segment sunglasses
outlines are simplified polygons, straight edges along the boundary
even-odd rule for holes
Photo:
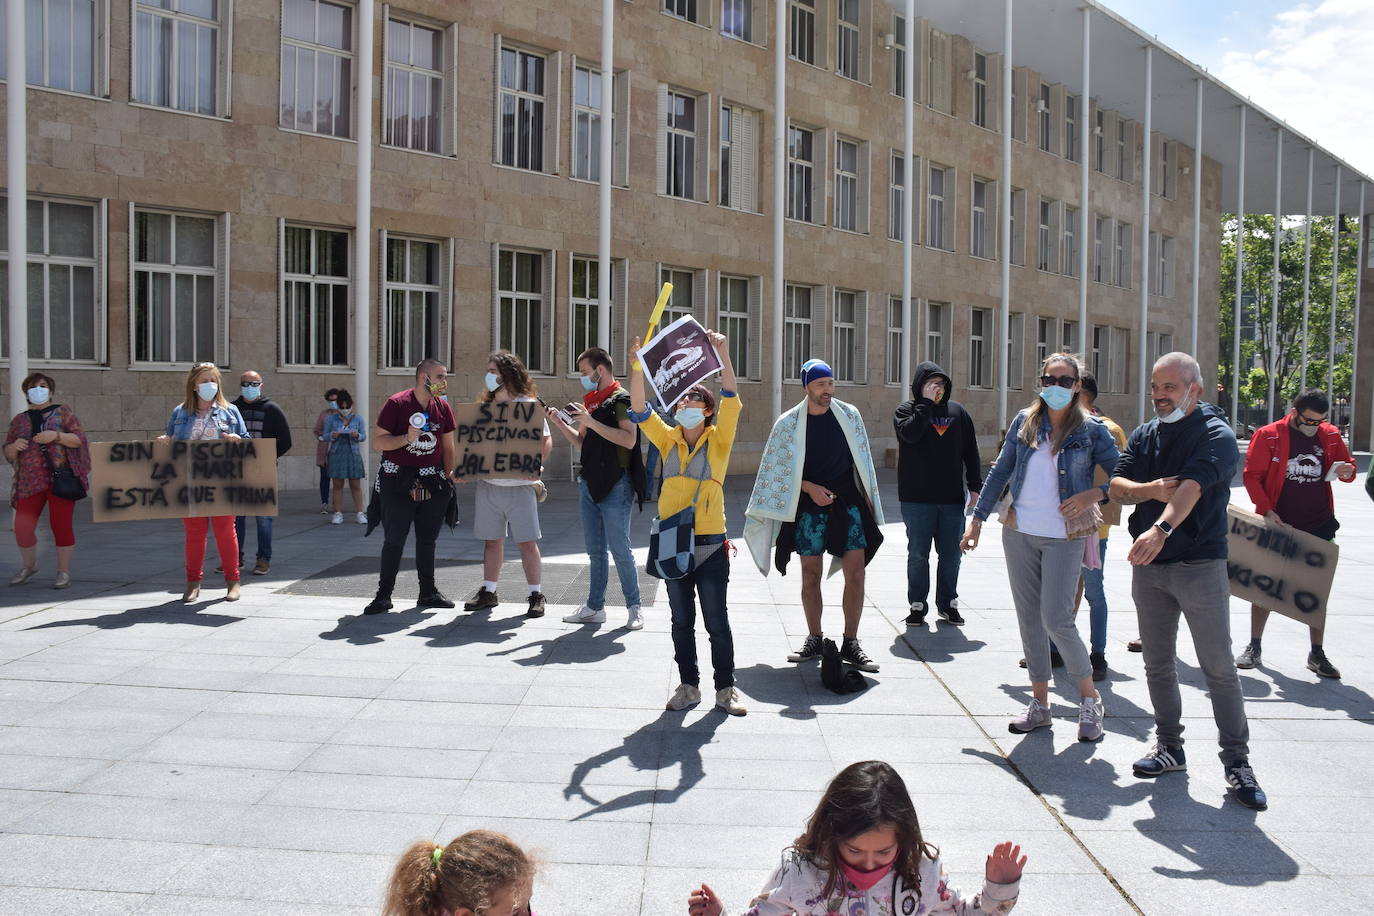
[[[681,400],[684,400],[697,403],[706,403],[706,397],[702,393],[693,391],[685,394]]]
[[[1296,421],[1298,425],[1306,427],[1316,427],[1325,421],[1325,417],[1314,419],[1309,419],[1300,414],[1296,414]]]
[[[1067,389],[1072,388],[1078,381],[1078,376],[1060,376],[1042,375],[1040,378],[1040,386],[1045,388],[1057,386]]]

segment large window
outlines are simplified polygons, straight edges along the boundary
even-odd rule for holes
[[[1135,124],[1123,118],[1118,118],[1117,123],[1116,152],[1117,160],[1117,176],[1119,180],[1130,182],[1134,180],[1135,143]]]
[[[220,220],[212,216],[137,209],[133,213],[132,240],[133,275],[132,308],[132,350],[134,363],[190,364],[202,361],[219,361],[224,348],[220,346],[222,274],[223,259],[219,254]]]
[[[1101,386],[1106,387],[1108,377],[1107,373],[1110,351],[1110,327],[1102,325],[1092,326],[1091,350],[1089,356],[1089,365],[1094,376],[1098,379]]]
[[[446,348],[443,319],[447,309],[445,290],[448,285],[446,258],[442,242],[389,236],[385,238],[386,258],[384,280],[384,367],[389,368],[412,368],[425,358],[443,358]]]
[[[787,218],[812,223],[815,215],[813,208],[814,198],[815,143],[817,131],[789,125],[788,134],[788,177]]]
[[[860,0],[836,0],[836,73],[851,80],[862,80],[864,76],[861,58]]]
[[[503,44],[500,48],[499,98],[499,118],[497,140],[497,162],[502,165],[533,171],[552,171],[553,154],[552,141],[554,118],[548,101],[552,94],[548,92],[550,62],[544,54]]]
[[[552,310],[550,272],[551,252],[498,248],[495,296],[495,348],[509,350],[519,357],[531,372],[547,374],[552,372],[550,319]]]
[[[26,307],[28,331],[27,346],[30,360],[98,361],[103,358],[103,290],[100,282],[103,230],[102,208],[95,203],[45,199],[27,200],[27,252],[24,261],[27,274],[28,300]],[[8,272],[11,268],[10,247],[6,225],[0,227],[0,355],[9,356]],[[0,197],[0,220],[7,219],[9,199]]]
[[[693,200],[707,200],[707,151],[706,142],[711,111],[707,104],[708,98],[660,86],[660,115],[659,144],[661,171],[660,186],[666,195]]]
[[[897,296],[889,296],[887,302],[887,322],[885,340],[886,345],[885,356],[884,383],[888,385],[901,385],[904,380],[902,374],[902,357],[905,345],[904,318],[903,299]]]
[[[568,365],[574,371],[577,355],[589,348],[597,346],[600,338],[600,304],[599,292],[600,266],[598,258],[575,255],[571,257],[569,358]],[[619,367],[625,344],[624,336],[625,318],[617,303],[624,300],[625,263],[623,259],[612,260],[609,303],[611,355]]]
[[[784,306],[784,348],[782,373],[785,379],[799,377],[801,365],[812,356],[813,298],[815,291],[812,287],[789,284],[785,287]]]
[[[349,366],[350,336],[351,233],[344,230],[284,224],[282,241],[282,277],[283,363],[294,366]]]
[[[986,129],[990,126],[989,91],[989,66],[988,55],[981,52],[974,52],[974,60],[972,89],[973,97],[973,124]]]
[[[720,107],[720,143],[719,202],[721,206],[753,212],[757,211],[758,139],[759,113],[727,102]]]
[[[865,358],[867,329],[866,292],[836,289],[834,295],[832,342],[832,366],[837,380],[867,383]]]
[[[906,190],[906,156],[900,152],[891,151],[889,162],[888,214],[888,237],[893,241],[904,241],[904,208],[908,199],[912,201],[911,206],[913,234],[913,242],[919,239],[919,199],[915,193],[908,197]],[[920,159],[915,157],[914,173],[919,176],[920,172]]]
[[[1056,318],[1038,317],[1036,321],[1035,369],[1037,373],[1050,353],[1055,352],[1056,342]]]
[[[1106,173],[1106,159],[1108,139],[1106,135],[1106,115],[1103,110],[1099,109],[1094,112],[1093,140],[1092,144],[1093,156],[1093,167],[1096,171]]]
[[[1132,250],[1133,228],[1130,224],[1120,222],[1116,223],[1114,262],[1114,277],[1116,285],[1123,288],[1132,288],[1132,262],[1133,254]]]
[[[1078,277],[1079,247],[1078,233],[1080,214],[1080,209],[1065,205],[1063,211],[1062,246],[1062,267],[1061,272],[1068,277]]]
[[[1080,97],[1066,94],[1064,98],[1064,141],[1065,145],[1064,156],[1067,160],[1077,162],[1080,154],[1079,114],[1080,106]]]
[[[1080,352],[1081,344],[1079,334],[1079,322],[1066,319],[1061,322],[1061,339],[1060,352],[1074,354]]]
[[[861,142],[841,137],[836,140],[834,183],[834,226],[839,229],[862,232],[867,229],[863,204],[866,196],[864,159],[866,159],[867,146]]]
[[[1005,356],[1007,363],[1007,388],[1021,390],[1024,382],[1024,332],[1025,314],[1020,312],[1011,312],[1008,316],[1008,336],[1006,341]]]
[[[1041,198],[1038,207],[1037,266],[1039,270],[1053,272],[1059,268],[1058,238],[1059,205],[1057,201]]]
[[[600,180],[602,86],[602,73],[598,68],[582,63],[575,63],[573,70],[573,110],[572,177],[593,182]],[[622,72],[612,75],[612,184],[622,187],[626,185],[628,141],[628,124],[623,115],[625,108],[626,75]]]
[[[927,83],[929,95],[928,102],[930,108],[949,114],[952,110],[950,39],[948,35],[931,28],[928,33]]]
[[[280,108],[280,123],[283,127],[337,137],[350,137],[352,133],[352,92],[354,57],[354,6],[322,0],[283,0],[282,11]]]
[[[683,267],[675,267],[660,265],[659,276],[659,284],[671,283],[673,287],[669,301],[666,305],[659,324],[660,329],[685,316],[692,316],[704,323],[706,319],[705,304],[705,271]]]
[[[927,203],[926,242],[929,247],[951,251],[955,250],[954,227],[954,170],[943,166],[931,165],[927,171]]]
[[[760,331],[760,278],[723,275],[719,279],[718,314],[716,329],[727,336],[730,357],[737,373],[743,377],[756,378],[759,374],[759,348],[755,337]]]
[[[974,258],[994,259],[997,251],[997,211],[996,182],[975,177],[972,182],[971,204],[970,253]]]
[[[432,153],[453,153],[452,133],[453,107],[448,101],[457,88],[446,84],[445,73],[450,82],[456,79],[456,70],[444,29],[393,16],[387,21],[383,139],[385,144]]]
[[[721,31],[724,36],[750,42],[754,41],[755,29],[754,21],[755,15],[754,4],[763,0],[721,0]],[[766,15],[765,11],[761,8],[760,15]]]
[[[229,4],[223,0],[135,0],[131,96],[135,102],[209,115],[222,114],[221,99],[224,80],[221,16],[227,14]]]
[[[1042,83],[1039,89],[1039,93],[1036,103],[1036,109],[1038,117],[1038,125],[1039,147],[1042,151],[1054,152],[1054,144],[1055,136],[1054,131],[1052,87],[1048,84]]]
[[[815,31],[816,17],[815,0],[789,0],[789,21],[788,50],[791,57],[808,64],[817,64],[816,53]]]
[[[699,14],[698,0],[663,0],[663,10],[670,15],[694,23],[700,23]]]
[[[1026,246],[1026,220],[1027,194],[1024,189],[1013,188],[1011,195],[1011,242],[1010,263],[1017,266],[1024,266],[1026,262],[1025,258]]]
[[[992,310],[983,308],[972,308],[970,312],[969,347],[969,386],[979,388],[991,387],[991,375]]]
[[[926,333],[926,350],[925,359],[947,367],[949,354],[947,347],[951,337],[952,307],[950,303],[928,302],[926,309],[927,316]]]
[[[892,74],[891,87],[892,94],[898,97],[905,97],[905,63],[906,45],[905,22],[903,16],[894,14],[893,36],[894,40],[891,52],[891,70]]]
[[[1150,280],[1151,287],[1150,291],[1153,295],[1169,298],[1174,297],[1174,286],[1175,240],[1171,237],[1150,232],[1151,275]]]
[[[105,75],[107,52],[105,33],[106,9],[104,0],[26,0],[26,77],[29,85],[87,94],[106,95]],[[0,78],[7,78],[7,62],[4,48],[0,48]],[[0,0],[0,17],[4,14],[6,0]]]
[[[1112,231],[1110,218],[1096,214],[1094,221],[1092,277],[1095,282],[1108,283],[1112,282],[1111,267],[1111,257]]]

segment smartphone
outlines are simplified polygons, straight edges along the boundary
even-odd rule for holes
[[[571,416],[566,410],[557,408],[552,408],[545,402],[541,398],[537,398],[538,402],[545,407],[553,410],[556,416],[566,425],[570,426],[574,423]]]

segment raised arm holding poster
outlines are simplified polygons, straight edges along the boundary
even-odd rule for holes
[[[686,391],[721,370],[721,362],[710,343],[707,332],[690,314],[672,322],[636,353],[644,368],[644,376],[663,408],[671,412]]]

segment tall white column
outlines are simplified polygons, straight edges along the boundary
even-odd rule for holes
[[[1150,223],[1152,196],[1152,126],[1153,104],[1153,48],[1148,44],[1145,48],[1144,103],[1144,134],[1141,182],[1142,192],[1142,209],[1140,239],[1139,306],[1138,351],[1138,417],[1141,424],[1148,420],[1147,407],[1150,403],[1149,388],[1152,367],[1147,365],[1150,280],[1152,272],[1150,241]]]
[[[611,259],[612,213],[613,143],[612,124],[614,105],[614,58],[614,11],[617,0],[602,0],[601,37],[601,93],[598,207],[598,331],[596,345],[609,352],[611,348],[611,317],[612,271]],[[628,303],[619,303],[619,308],[628,309]]]
[[[1242,426],[1239,415],[1240,357],[1240,339],[1243,307],[1242,302],[1244,256],[1245,178],[1247,108],[1243,103],[1240,107],[1239,142],[1239,160],[1237,182],[1238,189],[1235,267],[1235,282],[1233,312],[1233,364],[1231,416],[1233,429],[1239,430]]]
[[[1335,343],[1337,328],[1337,313],[1339,282],[1340,254],[1340,209],[1342,170],[1339,163],[1335,167],[1335,188],[1333,208],[1332,273],[1328,346],[1328,367],[1326,388],[1328,396],[1334,404],[1335,398],[1334,379]]]
[[[912,354],[921,341],[919,323],[912,300],[913,248],[915,193],[918,186],[915,173],[914,130],[914,87],[916,46],[913,40],[915,7],[915,0],[906,0],[902,40],[903,44],[904,130],[904,160],[902,270],[902,326],[910,337],[901,350],[901,377],[904,383],[913,379]]]
[[[1082,10],[1082,70],[1081,79],[1082,87],[1077,118],[1080,135],[1080,189],[1079,226],[1077,230],[1079,249],[1078,265],[1079,277],[1079,296],[1078,323],[1080,340],[1085,340],[1088,326],[1088,256],[1090,244],[1089,229],[1091,224],[1090,173],[1090,140],[1092,136],[1092,126],[1088,118],[1091,95],[1091,34],[1092,6],[1085,5]]]
[[[1193,178],[1193,218],[1191,300],[1191,344],[1189,352],[1196,357],[1198,350],[1198,327],[1199,323],[1202,225],[1201,212],[1203,164],[1202,144],[1203,134],[1204,80],[1199,76],[1196,80],[1195,124]]]
[[[783,351],[785,269],[784,250],[787,180],[787,120],[786,97],[787,32],[787,2],[775,1],[774,48],[775,85],[774,126],[773,300],[771,336],[773,360],[771,376],[771,415],[776,417],[782,414],[782,401],[784,356]]]
[[[1280,237],[1282,230],[1282,178],[1283,128],[1279,127],[1276,134],[1275,167],[1275,196],[1273,246],[1273,266],[1271,282],[1271,306],[1269,336],[1269,357],[1266,361],[1267,395],[1267,412],[1270,422],[1275,418],[1276,398],[1276,373],[1278,365],[1278,325],[1281,288],[1280,265]]]
[[[1307,388],[1309,353],[1309,339],[1310,294],[1313,200],[1314,162],[1314,148],[1309,147],[1308,154],[1306,204],[1304,230],[1305,243],[1303,293],[1301,327],[1301,364],[1299,393]]]
[[[6,52],[9,78],[6,85],[7,125],[6,150],[6,179],[8,199],[7,223],[9,258],[8,281],[8,333],[9,383],[12,413],[16,414],[28,407],[21,389],[22,382],[29,372],[28,360],[27,271],[24,267],[26,254],[27,172],[26,51],[25,3],[10,0],[6,5]]]
[[[359,0],[358,19],[359,75],[356,155],[355,224],[354,330],[355,342],[355,405],[368,419],[374,416],[370,408],[371,352],[372,286],[371,282],[372,244],[371,194],[372,182],[374,51],[375,0]],[[385,270],[385,264],[378,264],[378,271]]]
[[[1355,424],[1359,357],[1361,318],[1361,296],[1362,288],[1361,275],[1365,265],[1367,238],[1365,214],[1365,181],[1360,179],[1358,238],[1354,316],[1354,334],[1352,356],[1352,368],[1349,403],[1350,431],[1348,444],[1353,448],[1355,440]]]
[[[1010,274],[1012,238],[1011,212],[1012,200],[1011,178],[1012,170],[1012,105],[1014,33],[1013,0],[1004,0],[1004,48],[1001,96],[1002,114],[1002,174],[1000,191],[1001,253],[999,339],[1001,352],[998,359],[999,373],[999,402],[998,425],[999,432],[1007,428],[1008,398],[1008,348],[1006,343],[1009,332]]]

